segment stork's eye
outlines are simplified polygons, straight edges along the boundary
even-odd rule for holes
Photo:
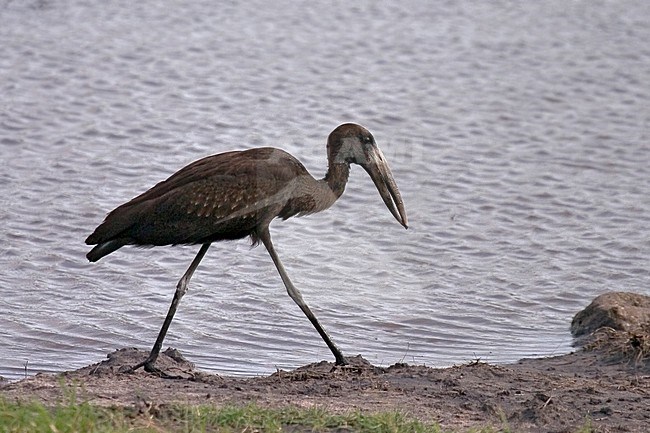
[[[373,140],[371,136],[362,136],[361,139],[362,142],[365,143],[372,143]]]

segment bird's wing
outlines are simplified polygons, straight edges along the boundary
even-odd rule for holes
[[[295,188],[296,179],[307,174],[305,168],[289,154],[278,149],[258,148],[246,151],[224,153],[204,158],[185,167],[144,193],[114,210],[89,238],[86,243],[104,242],[116,238],[129,238],[135,244],[158,245],[205,242],[210,239],[223,239],[244,237],[265,218],[267,223],[283,208]]]

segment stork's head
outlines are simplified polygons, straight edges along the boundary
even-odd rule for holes
[[[367,129],[357,124],[347,123],[339,126],[329,135],[327,146],[329,164],[348,164],[354,163],[362,166],[370,176],[378,190],[385,204],[398,222],[408,229],[408,224],[404,205],[399,191],[385,157],[377,146],[373,136]]]

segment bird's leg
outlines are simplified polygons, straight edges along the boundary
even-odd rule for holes
[[[327,345],[335,357],[336,361],[336,365],[346,365],[347,361],[338,348],[333,342],[303,299],[301,294],[291,281],[273,246],[268,228],[268,226],[260,231],[259,236],[269,253],[280,275],[289,295],[311,322]]]
[[[204,243],[187,270],[178,282],[176,290],[168,312],[154,345],[147,359],[133,367],[130,371],[134,371],[142,367],[149,372],[162,373],[153,366],[160,352],[165,337],[180,301],[187,291],[188,285],[191,278],[197,267],[209,248],[210,243]]]

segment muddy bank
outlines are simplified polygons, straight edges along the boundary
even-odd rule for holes
[[[650,325],[647,321],[646,298],[640,295],[615,294],[597,298],[592,305],[576,315],[572,329],[582,347],[571,354],[554,357],[522,360],[514,364],[494,365],[478,362],[446,368],[437,368],[399,364],[384,368],[373,366],[360,356],[350,358],[350,366],[338,367],[324,361],[289,371],[279,371],[269,376],[246,378],[225,377],[198,371],[177,351],[170,349],[163,353],[156,364],[168,378],[142,371],[130,372],[130,367],[145,359],[149,353],[136,349],[121,349],[112,353],[103,362],[58,375],[40,374],[15,383],[0,383],[0,397],[18,400],[38,400],[50,406],[67,400],[65,393],[74,388],[79,400],[106,406],[134,407],[139,411],[153,411],[174,403],[224,405],[242,405],[253,403],[261,406],[280,407],[291,405],[306,408],[316,406],[335,412],[358,410],[369,412],[398,410],[424,421],[435,421],[446,429],[466,430],[473,427],[508,427],[513,431],[550,432],[574,432],[587,425],[599,432],[649,432],[650,424]]]
[[[289,405],[303,407],[320,406],[335,412],[354,410],[373,411],[399,410],[423,420],[435,421],[445,428],[467,429],[474,426],[507,425],[518,431],[574,432],[589,421],[599,432],[646,432],[650,423],[650,366],[646,359],[613,359],[607,345],[601,342],[600,346],[557,357],[524,360],[512,365],[491,365],[480,362],[440,369],[399,364],[384,368],[372,366],[360,356],[353,358],[350,366],[336,368],[329,361],[312,364],[290,371],[279,371],[270,376],[250,378],[224,377],[197,371],[174,350],[161,355],[160,367],[177,379],[164,379],[141,370],[134,373],[123,372],[147,356],[144,350],[122,349],[113,353],[103,362],[59,375],[42,374],[14,383],[0,385],[0,395],[10,399],[27,400],[35,399],[53,405],[63,399],[62,383],[75,388],[80,399],[100,405],[117,406],[134,406],[142,410],[150,410],[175,402],[190,404],[240,405],[253,402],[259,405],[278,407]]]

